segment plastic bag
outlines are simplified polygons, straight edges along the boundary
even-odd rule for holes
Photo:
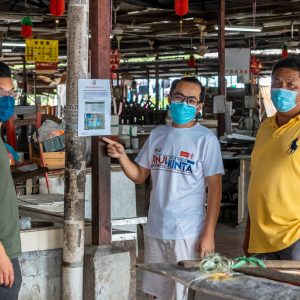
[[[51,120],[46,120],[46,122],[45,120],[39,129],[38,128],[39,137],[39,141],[42,142],[64,134],[64,124],[59,124]],[[34,133],[33,135],[33,139],[36,143],[37,142],[36,133]]]

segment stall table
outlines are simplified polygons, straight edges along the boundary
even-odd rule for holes
[[[226,280],[217,280],[209,278],[212,275],[201,272],[197,269],[193,268],[185,268],[176,264],[139,264],[138,267],[146,271],[153,272],[167,277],[177,282],[182,284],[188,288],[188,300],[200,299],[203,300],[212,300],[229,299],[233,300],[237,299],[242,300],[244,299],[251,300],[263,299],[268,300],[300,300],[300,286],[296,286],[272,280],[241,274],[231,277]]]

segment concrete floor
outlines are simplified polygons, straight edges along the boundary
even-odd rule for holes
[[[242,246],[244,234],[245,224],[241,224],[236,227],[236,210],[231,215],[227,213],[221,217],[219,219],[216,230],[215,243],[216,241],[216,252],[229,257],[233,258],[243,256]],[[137,195],[137,207],[138,215],[145,215],[145,206],[144,189],[143,185],[139,185],[136,189]],[[137,270],[137,300],[146,300],[146,296],[141,290],[141,271]],[[138,235],[139,255],[137,261],[141,264],[143,261],[143,251],[144,247],[143,243],[142,232],[140,228],[138,230]]]

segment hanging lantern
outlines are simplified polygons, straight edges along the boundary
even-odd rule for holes
[[[192,68],[195,67],[196,67],[196,61],[194,55],[190,55],[188,62],[188,66]]]
[[[257,57],[253,56],[252,56],[250,60],[250,73],[254,75],[258,75],[259,74],[262,67],[262,65],[260,61],[255,58]]]
[[[49,6],[50,12],[53,16],[58,17],[63,15],[65,10],[65,1],[63,0],[50,0],[50,2]]]
[[[177,15],[181,17],[187,14],[189,9],[189,0],[175,0],[174,4],[175,12]]]
[[[30,17],[28,16],[29,17],[25,17],[21,19],[21,35],[25,38],[31,37],[32,35],[32,21]]]
[[[282,52],[281,57],[284,59],[288,57],[288,48],[287,44],[284,44],[282,47]]]
[[[188,13],[189,7],[189,0],[176,0],[174,1],[174,5],[175,13],[181,18],[180,21],[180,32],[182,32],[182,16],[186,15]]]

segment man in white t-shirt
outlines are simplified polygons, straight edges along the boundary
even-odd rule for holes
[[[151,175],[152,187],[148,217],[148,221],[144,231],[145,245],[144,263],[175,263],[180,260],[195,259],[200,255],[202,257],[214,252],[215,247],[214,238],[215,228],[219,212],[221,198],[223,166],[218,139],[211,131],[195,122],[195,116],[202,109],[203,105],[201,101],[201,83],[194,77],[185,77],[174,83],[170,92],[170,114],[173,122],[172,126],[164,125],[153,129],[149,137],[134,162],[130,161],[121,144],[106,138],[103,139],[108,143],[108,155],[118,159],[126,175],[137,184],[142,183]],[[145,272],[143,279],[143,291],[155,299],[164,300],[181,300],[187,298],[187,290],[181,285],[161,275]],[[204,207],[207,201],[207,209]]]

